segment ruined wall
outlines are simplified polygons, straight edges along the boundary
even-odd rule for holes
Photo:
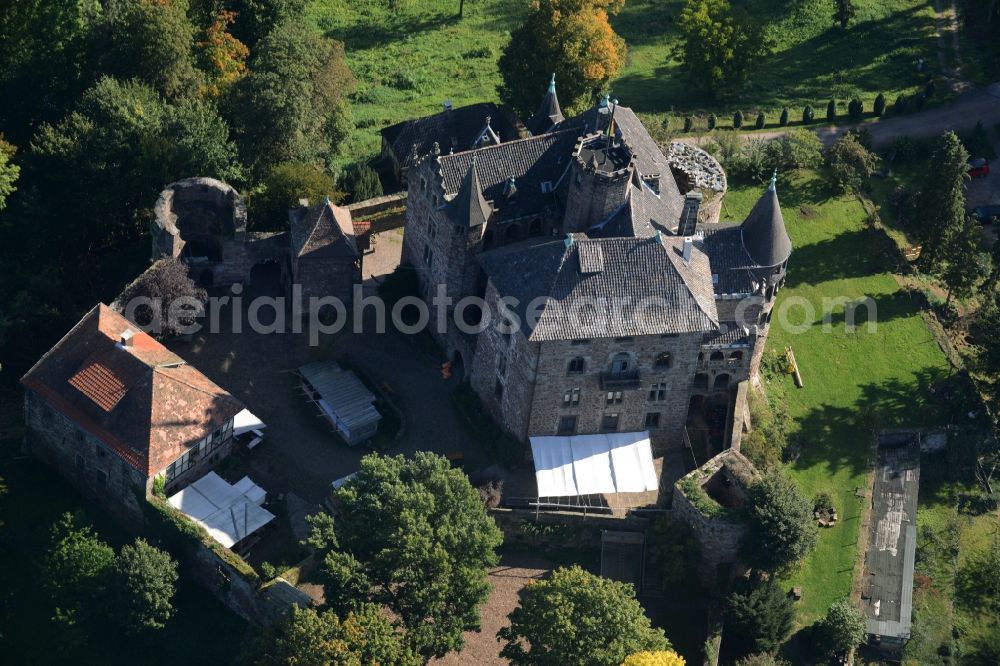
[[[699,575],[704,585],[710,585],[714,580],[718,564],[737,562],[740,546],[746,534],[747,529],[745,525],[707,516],[697,509],[680,489],[675,485],[671,507],[674,517],[688,525],[701,548],[701,560],[699,564]]]

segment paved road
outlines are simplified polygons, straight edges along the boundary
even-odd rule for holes
[[[960,131],[970,129],[980,120],[988,129],[1000,121],[1000,81],[988,86],[963,93],[951,103],[902,116],[894,116],[862,125],[870,131],[876,148],[888,147],[898,136],[910,136],[914,138],[932,138],[950,130]],[[822,126],[815,131],[827,146],[857,125]],[[743,138],[775,139],[785,135],[785,129],[766,132],[744,133]],[[694,137],[684,137],[679,140],[696,146],[711,140],[710,135]]]

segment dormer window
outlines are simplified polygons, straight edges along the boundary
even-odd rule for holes
[[[551,181],[543,181],[541,184],[541,189],[542,193],[550,193],[553,189],[553,185]]]

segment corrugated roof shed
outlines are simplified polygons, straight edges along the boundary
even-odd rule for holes
[[[319,394],[345,425],[352,431],[360,430],[365,426],[378,421],[382,418],[373,405],[375,397],[364,385],[353,372],[342,368],[334,361],[318,361],[300,367],[299,372]]]

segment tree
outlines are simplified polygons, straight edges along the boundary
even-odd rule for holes
[[[331,609],[320,613],[310,607],[304,609],[294,606],[285,618],[267,628],[256,644],[253,661],[256,666],[322,666],[330,664],[342,664],[346,666],[365,666],[379,664],[398,666],[417,665],[421,661],[403,645],[399,636],[377,607],[366,605],[357,612],[349,612],[342,621]]]
[[[802,492],[794,481],[776,470],[767,473],[749,487],[748,533],[743,553],[747,563],[754,567],[771,572],[783,570],[793,565],[803,558],[815,545],[817,537],[817,527],[813,519],[812,503]]]
[[[863,102],[859,99],[855,98],[850,101],[848,106],[849,116],[854,120],[860,120],[863,115]]]
[[[510,41],[500,57],[498,64],[502,80],[498,90],[501,100],[510,105],[520,116],[527,117],[537,109],[544,91],[543,73],[555,72],[560,103],[564,112],[578,112],[586,108],[617,74],[625,63],[627,50],[624,40],[612,30],[608,19],[619,12],[625,0],[533,0],[524,23],[512,32]]]
[[[20,174],[20,167],[12,161],[16,150],[12,144],[5,142],[0,135],[0,210],[3,210],[6,206],[7,197],[14,193],[17,189],[15,184]]]
[[[366,164],[355,164],[346,171],[344,184],[351,197],[352,202],[364,201],[384,194],[380,178],[377,172]]]
[[[682,69],[694,85],[717,97],[730,97],[739,93],[758,65],[769,52],[770,46],[760,26],[753,22],[745,12],[732,10],[729,0],[688,0],[678,19],[681,41],[675,53],[681,64]]]
[[[118,299],[118,303],[127,316],[131,316],[136,324],[145,328],[154,336],[177,335],[184,333],[185,328],[195,324],[197,307],[180,306],[181,299],[192,299],[203,305],[207,299],[207,292],[197,286],[189,276],[187,266],[179,260],[172,258],[165,258],[158,261],[123,290]]]
[[[76,613],[98,596],[103,585],[104,576],[114,563],[115,555],[114,550],[99,538],[89,526],[81,525],[73,515],[65,512],[51,529],[50,545],[41,561],[42,579],[45,586],[53,592],[62,608]]]
[[[970,666],[994,666],[1000,662],[1000,625],[994,621],[985,632],[980,632],[978,637],[972,641],[971,645],[962,659],[961,663]]]
[[[633,654],[627,657],[621,666],[685,666],[686,662],[682,657],[672,650],[665,650],[661,651],[645,651]]]
[[[799,128],[788,131],[773,143],[781,148],[774,166],[782,170],[805,168],[814,168],[822,162],[822,143],[819,138],[814,132]]]
[[[817,622],[816,629],[816,640],[819,650],[825,655],[835,655],[849,652],[865,640],[866,632],[866,624],[863,614],[845,598],[833,603],[824,618]]]
[[[228,29],[236,21],[236,12],[221,9],[215,15],[211,23],[204,31],[202,39],[196,43],[206,76],[206,81],[202,91],[207,96],[218,97],[228,90],[246,75],[249,50],[246,45],[231,34]]]
[[[328,198],[335,203],[342,202],[344,194],[336,189],[334,178],[324,171],[308,163],[288,162],[276,165],[268,174],[264,182],[262,190],[251,197],[249,215],[252,227],[258,230],[280,230],[287,226],[287,217],[289,208],[297,206],[300,199],[307,199],[312,205]]]
[[[791,666],[788,662],[773,655],[768,653],[761,653],[748,656],[741,659],[736,662],[736,666]]]
[[[807,105],[804,107],[802,119],[803,124],[808,124],[813,122],[815,117],[815,113],[813,108],[811,105]]]
[[[961,300],[971,296],[985,271],[980,257],[979,246],[982,233],[979,223],[970,215],[966,215],[960,225],[949,228],[943,239],[941,253],[942,267],[940,273],[941,278],[948,288],[946,306],[953,296],[958,296]]]
[[[707,126],[709,130],[714,130],[717,125],[717,118],[714,113],[710,113],[707,119]]]
[[[499,631],[496,637],[504,644],[500,654],[515,666],[560,666],[564,664],[584,664],[598,666],[618,666],[629,655],[637,652],[669,650],[670,645],[662,631],[652,627],[641,606],[635,599],[633,586],[595,576],[575,566],[557,569],[549,579],[530,583],[524,590],[520,606],[509,615],[510,624]]]
[[[424,657],[440,656],[463,645],[462,631],[479,628],[479,609],[488,596],[487,569],[498,562],[496,551],[503,538],[465,474],[453,468],[445,457],[420,451],[411,459],[370,455],[363,457],[360,472],[333,494],[339,506],[335,531],[340,548],[324,559],[326,599],[346,599],[352,596],[386,606],[399,618],[397,623],[405,632],[407,644]],[[345,585],[354,587],[344,594]]]
[[[236,103],[241,153],[259,177],[276,164],[288,161],[325,164],[336,154],[349,131],[347,96],[353,86],[354,79],[344,60],[343,44],[317,34],[313,27],[300,20],[289,20],[279,25],[261,40],[257,49],[251,52],[250,73],[240,84]]]
[[[879,93],[874,102],[873,110],[875,115],[880,118],[884,115],[886,107],[886,99],[884,94]]]
[[[111,48],[104,62],[104,69],[122,79],[139,78],[169,98],[192,95],[197,92],[203,77],[195,65],[194,52],[195,28],[187,16],[188,0],[112,0],[108,5],[106,12],[111,42]]]
[[[968,608],[995,614],[1000,613],[1000,579],[995,573],[1000,570],[1000,537],[995,537],[989,545],[970,554],[959,569],[957,579],[960,603]]]
[[[966,215],[965,210],[964,182],[968,179],[967,169],[968,155],[955,132],[948,131],[936,141],[922,185],[917,195],[914,220],[915,232],[922,245],[919,261],[922,269],[929,271],[937,269],[943,258],[943,241],[949,229],[962,227]]]
[[[253,52],[260,41],[279,25],[304,18],[307,0],[235,0],[231,3],[226,3],[236,14],[236,21],[233,27],[233,34]],[[209,1],[205,3],[213,5],[210,11],[215,12],[214,2]]]
[[[760,112],[757,116],[755,123],[755,129],[764,129],[766,122],[766,117],[764,113]]]
[[[851,20],[855,18],[857,14],[857,10],[853,0],[834,0],[835,4],[835,11],[833,17],[835,21],[839,24],[842,29],[846,29]]]
[[[847,133],[826,150],[825,157],[833,179],[839,189],[844,192],[855,191],[859,190],[867,179],[874,173],[877,157],[861,144],[856,135]]]
[[[836,108],[836,104],[835,100],[830,100],[827,105],[826,118],[828,122],[835,122],[837,117]]]
[[[756,652],[773,652],[781,645],[790,632],[794,624],[795,610],[792,600],[782,590],[772,577],[766,581],[761,581],[746,584],[729,596],[726,614],[726,628],[738,649],[744,654]]]
[[[687,133],[691,132],[693,128],[693,118],[690,116],[685,116],[684,119],[683,132]]]
[[[733,116],[733,125],[734,129],[738,129],[742,128],[744,117],[742,110],[737,110]]]
[[[146,629],[162,629],[175,612],[171,602],[174,595],[177,578],[177,563],[165,552],[150,545],[140,537],[131,545],[127,544],[122,547],[109,573],[109,615],[127,632],[134,633]]]
[[[779,126],[784,127],[788,125],[789,121],[789,111],[788,107],[784,107],[780,115],[779,120]]]

